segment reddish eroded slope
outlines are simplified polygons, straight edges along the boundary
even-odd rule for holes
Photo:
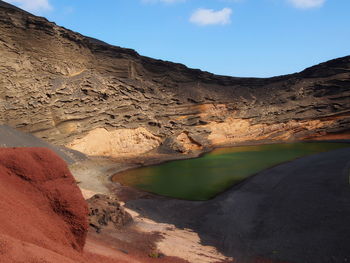
[[[79,260],[79,255],[83,248],[87,232],[87,206],[75,181],[68,169],[66,163],[50,150],[43,148],[1,148],[0,153],[0,210],[0,262],[23,262],[25,256],[25,262],[48,262],[42,259],[48,256],[52,262],[60,262],[66,257],[75,261]],[[64,262],[70,262],[66,258]]]
[[[131,256],[120,251],[107,242],[102,242],[90,237],[84,253],[83,251],[88,230],[88,212],[87,205],[78,187],[65,162],[52,151],[46,148],[0,148],[0,263],[118,263],[165,262],[184,263],[184,260],[169,257],[150,259],[147,254],[133,252]]]

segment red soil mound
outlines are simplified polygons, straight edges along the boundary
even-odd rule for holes
[[[83,248],[87,232],[87,206],[76,183],[63,160],[50,150],[43,148],[2,148],[0,152],[0,255],[0,262],[47,262],[43,258],[50,258],[50,262],[71,262],[67,258],[71,259],[75,262],[80,259],[80,252]]]
[[[65,162],[49,149],[43,148],[0,148],[0,263],[7,263],[118,263],[167,262],[184,262],[183,260],[167,257],[159,259],[153,259],[145,255],[140,255],[136,252],[131,255],[127,255],[109,245],[90,238],[84,254],[83,250],[88,230],[87,216],[88,212],[87,205],[73,177],[69,171]]]

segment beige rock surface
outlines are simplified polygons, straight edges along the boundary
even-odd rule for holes
[[[270,124],[252,124],[249,120],[228,118],[228,119],[221,123],[211,123],[205,126],[212,131],[208,138],[212,144],[217,146],[231,143],[235,143],[247,141],[256,141],[270,139],[286,141],[295,139],[295,135],[298,134],[300,139],[304,139],[305,136],[309,135],[311,131],[321,130],[327,127],[331,127],[336,122],[333,120],[316,120],[298,121],[292,120],[284,123]]]
[[[155,136],[146,129],[142,127],[134,129],[120,129],[111,131],[101,128],[94,129],[81,139],[77,139],[65,146],[91,156],[100,156],[121,157],[138,155],[149,151],[159,146],[161,142],[160,138]]]

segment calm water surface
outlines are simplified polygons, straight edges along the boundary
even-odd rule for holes
[[[280,163],[288,161],[303,156],[331,150],[339,148],[350,147],[350,144],[342,143],[294,143],[292,144],[279,144],[223,148],[217,149],[199,158],[193,159],[167,162],[163,164],[130,170],[114,176],[113,180],[125,185],[132,186],[143,190],[161,195],[177,198],[191,200],[207,200],[224,191],[231,186],[260,171]]]

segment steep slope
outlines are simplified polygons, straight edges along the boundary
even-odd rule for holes
[[[20,149],[0,148],[0,174],[1,178],[0,189],[1,194],[0,203],[1,210],[0,217],[1,222],[0,231],[0,241],[1,247],[0,262],[48,262],[43,260],[51,257],[51,262],[82,262],[80,254],[84,245],[87,232],[87,206],[82,197],[81,193],[63,160],[59,158],[50,150],[43,148],[24,148]]]
[[[109,45],[103,42],[83,36],[1,2],[0,9],[0,122],[33,134],[59,145],[64,145],[91,155],[110,155],[115,156],[137,154],[154,149],[161,145],[167,149],[172,148],[182,152],[202,149],[203,147],[255,140],[290,140],[322,136],[331,133],[348,133],[350,125],[350,57],[339,58],[307,69],[300,73],[265,79],[224,77],[188,68],[183,65],[153,59],[141,56],[132,50]],[[99,144],[90,144],[98,139]]]
[[[5,125],[0,125],[0,147],[42,147],[49,148],[57,154],[69,164],[79,161],[87,159],[82,153],[72,150],[68,149],[64,147],[55,146],[40,139],[32,135],[15,129]]]

